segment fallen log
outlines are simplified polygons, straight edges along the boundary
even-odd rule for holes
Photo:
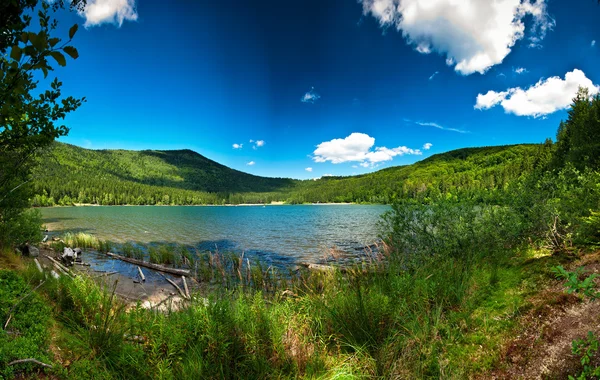
[[[39,365],[43,367],[49,368],[53,368],[53,366],[42,362],[32,358],[27,358],[29,359],[22,359],[13,361],[7,364],[10,366],[17,364],[24,363],[34,363]]]
[[[190,296],[190,294],[189,289],[187,284],[185,276],[182,276],[182,279],[184,287],[185,292],[188,299],[192,298]]]
[[[111,275],[119,273],[117,272],[119,271],[114,271],[112,272],[104,273],[94,276],[95,278],[100,277],[110,276]]]
[[[319,264],[309,263],[298,263],[301,265],[311,270],[326,271],[334,271],[336,268],[332,266]]]
[[[164,266],[147,262],[140,260],[124,257],[120,255],[114,254],[110,252],[105,253],[111,257],[133,264],[134,264],[151,269],[161,272],[168,273],[180,276],[189,276],[190,272],[189,270],[173,268],[169,268]]]
[[[44,255],[53,263],[54,263],[56,267],[57,267],[66,274],[72,276],[72,275],[69,269],[64,266],[56,260],[50,256],[48,255]]]
[[[38,270],[40,273],[44,273],[40,263],[39,262],[37,258],[34,258],[34,261]]]
[[[159,273],[160,275],[176,288],[181,296],[183,297],[181,298],[187,299],[187,297],[179,286],[173,281],[165,276],[161,273]]]

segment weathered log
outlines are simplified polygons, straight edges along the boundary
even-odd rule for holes
[[[144,282],[146,281],[144,280],[146,280],[144,275],[140,266],[137,267],[140,277],[141,281]]]
[[[159,273],[160,275],[176,288],[181,296],[183,297],[181,298],[187,299],[186,295],[184,293],[180,287],[173,281],[165,276],[161,273]]]
[[[39,272],[42,273],[43,273],[43,270],[40,263],[39,262],[37,258],[34,258],[34,261]]]
[[[104,273],[94,276],[95,278],[100,277],[110,276],[111,275],[119,273],[117,272],[119,271],[114,271],[112,272]]]
[[[110,252],[105,253],[111,257],[130,263],[134,264],[151,269],[161,272],[168,273],[180,276],[189,276],[189,270],[173,268],[169,268],[164,266],[147,262],[140,260],[129,258],[124,257],[120,255],[114,254]]]
[[[13,361],[7,364],[10,366],[17,364],[24,363],[34,363],[39,365],[43,367],[49,368],[53,368],[53,366],[42,362],[32,358],[27,358],[29,359],[22,359]]]
[[[182,276],[182,279],[184,287],[185,292],[188,299],[191,298],[190,295],[189,289],[187,284],[185,276]]]
[[[299,265],[303,266],[310,270],[315,270],[325,272],[332,272],[336,270],[338,270],[342,273],[346,273],[347,269],[343,267],[339,267],[335,266],[318,264],[310,263],[299,263]]]
[[[64,266],[55,259],[48,255],[45,255],[46,257],[65,273],[68,275],[71,275],[70,270]]]

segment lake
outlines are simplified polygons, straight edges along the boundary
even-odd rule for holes
[[[264,206],[102,206],[49,208],[41,209],[44,221],[54,236],[69,232],[84,232],[93,234],[99,238],[117,243],[129,241],[146,244],[175,243],[196,247],[200,251],[245,252],[246,257],[255,258],[273,265],[283,265],[298,261],[319,262],[327,256],[328,249],[336,247],[345,252],[346,257],[360,256],[365,246],[378,240],[378,224],[381,214],[390,209],[387,205],[270,205]]]

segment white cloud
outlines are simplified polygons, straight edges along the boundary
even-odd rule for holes
[[[485,94],[478,94],[475,109],[485,110],[500,104],[504,109],[506,113],[512,113],[518,116],[532,116],[536,118],[542,116],[547,115],[560,110],[567,109],[571,104],[573,99],[577,92],[579,87],[587,87],[592,95],[597,94],[600,90],[600,86],[595,85],[591,80],[587,78],[583,71],[576,69],[566,74],[564,80],[557,76],[539,80],[536,84],[531,86],[525,90],[518,87],[501,92],[489,91]]]
[[[312,167],[308,167],[304,169],[308,172],[312,172],[313,170],[313,168]]]
[[[592,40],[591,45],[591,47],[594,47],[596,44],[596,40]]]
[[[437,71],[433,73],[429,78],[430,81],[433,80],[436,75],[439,74],[439,71]]]
[[[251,161],[246,164],[246,165],[251,166],[255,165],[255,162],[253,161]]]
[[[422,148],[424,150],[429,150],[432,146],[434,144],[429,143],[425,143]]]
[[[532,21],[530,28],[530,46],[538,46],[548,31],[554,27],[555,22],[547,13],[546,0],[538,0],[534,3],[529,0],[410,0],[359,0],[363,6],[363,13],[375,17],[382,27],[395,27],[418,52],[425,54],[436,52],[446,56],[446,63],[464,76],[477,72],[484,74],[490,67],[502,62],[516,42],[525,36],[525,19],[530,17]]]
[[[361,166],[367,167],[380,162],[392,160],[394,156],[413,155],[420,155],[423,153],[418,149],[411,149],[404,146],[400,146],[396,148],[377,147],[373,150],[371,149],[375,143],[375,139],[363,133],[354,133],[343,139],[335,139],[320,143],[313,153],[313,160],[316,162],[331,162],[335,164],[347,162],[361,162]]]
[[[239,144],[235,143],[233,144],[232,145],[233,149],[242,149],[243,145],[244,144]]]
[[[301,99],[301,102],[308,103],[315,103],[321,96],[317,93],[314,91],[314,87],[311,87],[311,90],[310,90],[303,95]]]
[[[138,17],[137,11],[135,5],[135,0],[87,0],[87,3],[83,11],[79,11],[78,14],[86,19],[84,26],[87,27],[96,26],[105,23],[114,23],[121,26],[125,20],[132,21],[136,21]]]
[[[267,143],[263,140],[256,140],[250,139],[249,142],[253,144],[252,149],[256,150],[257,148],[262,147]]]
[[[514,71],[516,74],[520,74],[527,73],[528,71],[527,69],[522,67],[517,67],[519,68],[514,69]]]
[[[443,130],[455,132],[465,134],[465,133],[469,133],[469,131],[453,128],[445,127],[437,123],[433,122],[415,122],[415,124],[422,126],[427,126],[432,127]],[[405,120],[408,121],[410,120]]]

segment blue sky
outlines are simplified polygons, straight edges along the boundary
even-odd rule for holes
[[[112,0],[89,0],[85,14],[62,12],[58,17],[64,32],[74,22],[82,25],[74,40],[81,57],[55,72],[64,84],[64,94],[87,97],[87,102],[65,120],[71,134],[60,141],[95,149],[190,149],[227,166],[258,175],[299,178],[359,174],[391,166],[414,163],[433,154],[464,147],[543,142],[546,137],[554,137],[559,121],[566,118],[565,110],[579,85],[586,85],[596,92],[600,81],[599,48],[593,41],[600,40],[600,7],[594,1],[524,0],[500,0],[495,2],[440,0],[410,0],[200,1]]]

